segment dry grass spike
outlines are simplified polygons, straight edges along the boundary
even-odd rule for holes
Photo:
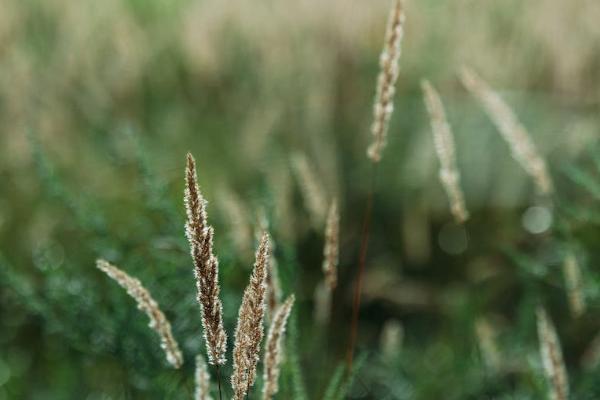
[[[200,305],[209,363],[213,365],[222,365],[226,361],[225,357],[227,337],[223,327],[222,312],[222,304],[219,297],[220,289],[218,278],[219,267],[217,258],[213,253],[213,228],[207,225],[206,202],[200,192],[197,180],[195,161],[192,155],[188,153],[185,182],[186,184],[184,198],[187,216],[186,229],[186,235],[190,244],[191,253],[195,268],[194,271],[197,289],[197,299]]]
[[[97,268],[105,273],[127,291],[127,292],[137,303],[138,308],[142,311],[147,314],[150,319],[149,327],[157,332],[161,341],[161,346],[165,353],[167,360],[173,367],[178,368],[183,364],[183,360],[181,352],[177,343],[172,334],[171,326],[157,303],[152,297],[147,289],[143,286],[139,280],[129,275],[117,267],[102,259],[98,259],[96,263]]]
[[[374,106],[372,127],[371,125],[372,142],[367,151],[367,155],[375,164],[381,160],[382,152],[386,144],[389,124],[393,110],[393,100],[395,92],[395,85],[399,72],[399,60],[401,52],[401,42],[403,34],[403,28],[405,17],[403,4],[403,0],[394,0],[393,7],[389,17],[383,50],[380,56],[380,71],[377,81],[377,86]]]
[[[546,312],[543,308],[539,307],[537,311],[537,322],[540,350],[545,374],[549,384],[549,395],[552,400],[567,400],[569,396],[568,378],[563,358],[559,340],[554,327]]]
[[[404,330],[401,322],[396,319],[393,318],[386,320],[383,326],[380,337],[380,351],[386,360],[393,361],[399,357],[403,344]]]
[[[439,94],[435,89],[427,80],[423,80],[421,84],[424,96],[425,105],[429,114],[436,152],[440,163],[439,177],[448,197],[451,211],[457,223],[463,223],[468,219],[469,215],[465,205],[464,195],[460,185],[460,176],[456,162],[455,147],[452,132],[449,124],[447,120],[445,110]]]
[[[315,288],[314,295],[314,319],[317,324],[322,326],[328,324],[330,320],[331,316],[332,300],[332,291],[324,280],[318,283]]]
[[[280,372],[280,367],[283,350],[283,339],[287,322],[289,316],[295,300],[294,295],[290,295],[286,300],[278,309],[273,318],[269,330],[265,347],[264,364],[264,379],[262,396],[263,400],[270,400],[278,391],[278,383]]]
[[[322,267],[327,285],[332,292],[337,287],[337,270],[339,259],[339,213],[337,200],[334,198],[330,206],[326,223],[325,231],[324,258]]]
[[[494,328],[488,320],[484,318],[479,318],[476,322],[475,327],[475,331],[478,341],[479,347],[484,363],[491,371],[495,372],[499,370],[501,361],[500,354],[496,342],[496,332]]]
[[[210,377],[207,370],[207,366],[205,360],[201,355],[196,355],[195,389],[194,400],[212,400],[212,397],[210,395]]]
[[[519,121],[513,111],[491,87],[471,69],[464,67],[461,72],[460,77],[465,87],[481,104],[490,118],[494,123],[500,133],[508,144],[515,159],[533,180],[539,193],[549,196],[553,191],[553,182],[547,170],[546,163],[537,150],[529,134],[525,128]]]
[[[566,257],[563,263],[563,270],[566,286],[570,310],[574,317],[580,317],[585,312],[586,306],[580,267],[575,255],[573,253],[569,253]]]
[[[233,354],[233,373],[231,379],[234,400],[240,400],[244,399],[255,382],[256,374],[256,368],[259,358],[260,346],[264,333],[263,322],[265,311],[266,285],[266,279],[270,257],[269,235],[265,232],[262,236],[256,255],[256,259],[250,281],[244,292],[238,316]]]
[[[305,155],[301,153],[297,153],[292,155],[291,161],[293,170],[298,181],[304,201],[309,212],[312,222],[316,226],[320,226],[324,218],[326,210],[326,198],[323,187],[317,177],[317,173],[311,168]]]

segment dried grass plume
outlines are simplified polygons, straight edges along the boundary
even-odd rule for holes
[[[371,128],[372,142],[367,151],[367,155],[372,161],[376,163],[380,161],[382,152],[386,144],[389,124],[393,110],[393,101],[395,90],[395,85],[399,72],[399,60],[401,52],[400,46],[403,34],[403,26],[405,18],[404,9],[402,0],[394,0],[393,7],[390,14],[388,22],[384,46],[383,50],[380,57],[380,72],[377,81],[377,86],[374,107],[373,122]]]
[[[421,82],[425,104],[430,117],[430,121],[434,140],[435,148],[440,164],[439,177],[448,197],[452,214],[457,223],[463,223],[468,219],[469,215],[465,205],[464,195],[460,185],[460,174],[456,165],[455,147],[451,129],[447,120],[443,104],[439,95],[435,89],[426,79]]]
[[[549,384],[549,395],[552,400],[567,400],[569,395],[568,378],[558,337],[554,327],[545,310],[540,307],[537,311],[537,322],[540,350],[545,374]]]
[[[238,316],[233,354],[233,373],[231,379],[234,400],[243,400],[255,382],[256,374],[256,368],[259,358],[260,346],[264,333],[263,322],[265,311],[266,285],[266,279],[270,254],[269,235],[265,232],[262,236],[256,255],[256,259],[250,281],[244,292]]]
[[[579,317],[585,312],[586,306],[580,267],[575,255],[573,253],[569,253],[566,257],[563,263],[563,270],[570,310],[574,317]]]
[[[332,291],[324,280],[318,283],[315,288],[314,295],[314,314],[313,316],[316,323],[323,326],[329,323],[331,317],[332,299]]]
[[[200,192],[197,180],[195,161],[192,155],[188,153],[185,180],[186,184],[184,198],[187,216],[186,227],[186,235],[190,244],[191,253],[195,268],[194,271],[197,289],[197,299],[200,306],[209,363],[213,365],[223,365],[226,361],[225,357],[227,337],[223,327],[222,314],[222,304],[219,297],[220,289],[218,278],[218,261],[213,252],[213,228],[207,225],[206,202]]]
[[[309,212],[312,222],[316,226],[320,226],[324,218],[326,210],[326,197],[321,183],[317,177],[317,173],[311,168],[305,155],[301,153],[297,153],[292,155],[291,161],[293,170],[298,181],[304,201]]]
[[[460,76],[463,84],[466,88],[481,104],[490,118],[494,123],[502,136],[508,144],[515,159],[533,180],[539,193],[546,195],[553,193],[553,184],[544,160],[538,152],[529,134],[525,128],[519,121],[513,111],[491,87],[471,69],[464,67],[461,72]]]
[[[496,342],[496,332],[494,328],[488,320],[484,318],[479,318],[476,322],[475,327],[475,331],[478,341],[479,347],[484,363],[491,371],[495,372],[499,370],[501,362],[500,352],[498,349]]]
[[[210,395],[210,377],[207,370],[207,366],[205,360],[201,355],[196,355],[195,387],[194,400],[212,400],[212,397]]]
[[[148,291],[137,278],[132,277],[117,267],[102,259],[98,259],[96,263],[97,268],[105,273],[127,291],[127,292],[137,303],[138,309],[147,314],[150,319],[149,327],[157,332],[161,341],[161,346],[165,353],[167,360],[173,367],[178,368],[183,364],[183,360],[181,352],[177,343],[172,334],[171,326],[157,303],[152,297]]]
[[[327,285],[332,292],[337,287],[337,270],[339,259],[339,214],[337,200],[334,199],[331,204],[328,214],[325,230],[324,258],[322,267]]]
[[[288,318],[295,300],[294,295],[290,295],[286,300],[278,309],[273,318],[269,330],[265,347],[263,381],[263,400],[270,400],[278,391],[278,383],[280,372],[280,367],[283,349],[283,339]]]

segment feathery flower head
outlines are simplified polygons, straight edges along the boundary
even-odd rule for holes
[[[161,341],[161,347],[165,352],[167,360],[173,367],[178,368],[183,364],[183,360],[181,352],[177,343],[172,334],[171,326],[157,303],[152,297],[149,292],[142,284],[139,280],[129,275],[117,267],[102,259],[98,259],[96,262],[96,267],[105,273],[127,291],[127,292],[137,303],[138,309],[147,314],[150,319],[149,327],[158,333]]]
[[[267,341],[265,346],[263,382],[263,400],[270,400],[278,391],[278,381],[280,373],[280,367],[283,350],[283,339],[288,318],[295,300],[294,295],[290,295],[283,304],[279,307],[272,320],[267,337]]]
[[[568,379],[559,340],[555,328],[543,307],[539,307],[537,311],[537,322],[540,350],[545,374],[550,386],[549,391],[551,399],[556,400],[567,400],[569,394]]]
[[[443,104],[438,93],[432,85],[426,80],[421,83],[424,96],[425,104],[430,117],[430,121],[434,140],[435,148],[440,164],[439,177],[449,199],[451,211],[457,223],[462,223],[466,221],[469,215],[465,205],[464,195],[460,186],[460,174],[457,167],[456,162],[454,142],[451,129],[447,120]]]
[[[322,267],[327,285],[332,292],[337,287],[337,269],[339,258],[339,214],[337,200],[334,199],[331,204],[328,214],[325,231],[324,259]]]
[[[553,182],[547,170],[545,161],[538,152],[529,133],[519,121],[513,111],[493,89],[471,69],[463,67],[460,77],[464,86],[481,104],[492,121],[510,148],[513,156],[525,171],[533,179],[539,193],[549,196],[553,191]]]
[[[209,363],[213,365],[221,365],[225,363],[225,357],[227,337],[223,327],[222,312],[222,304],[219,297],[220,289],[218,278],[218,261],[213,252],[213,228],[207,225],[206,202],[200,192],[197,180],[195,161],[192,155],[188,153],[187,157],[186,178],[186,185],[184,195],[187,216],[186,227],[186,235],[190,244],[191,253],[195,268],[194,272],[198,294],[197,299],[200,306]]]
[[[264,334],[263,321],[265,312],[266,282],[270,252],[269,235],[265,232],[262,236],[256,255],[256,259],[250,281],[244,292],[239,312],[235,336],[235,341],[233,353],[233,373],[231,380],[235,400],[242,400],[256,380],[256,367],[259,359],[260,345]]]
[[[403,4],[402,0],[394,0],[393,7],[389,17],[384,47],[380,57],[380,72],[377,81],[377,87],[374,106],[373,122],[371,128],[371,133],[373,137],[373,141],[366,152],[368,156],[375,164],[381,160],[381,154],[386,144],[388,127],[393,110],[393,99],[395,92],[395,85],[399,72],[399,60],[401,52],[400,46],[403,34],[403,28],[405,17]]]
[[[212,400],[212,397],[210,395],[210,377],[207,370],[207,366],[204,359],[201,355],[197,355],[196,358],[195,386],[195,392],[194,396],[195,400]]]

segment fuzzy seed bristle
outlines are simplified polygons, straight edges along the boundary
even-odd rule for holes
[[[383,50],[380,57],[380,71],[377,81],[377,87],[374,105],[373,118],[371,129],[373,140],[367,151],[368,157],[375,163],[380,162],[382,152],[386,144],[389,124],[393,110],[393,101],[395,90],[395,84],[399,74],[399,60],[401,52],[401,42],[403,34],[403,28],[405,17],[403,3],[401,0],[394,0],[393,7],[389,17],[384,46]]]
[[[178,368],[183,364],[182,354],[177,343],[172,334],[171,325],[149,292],[141,283],[138,279],[129,275],[117,267],[102,259],[96,260],[96,267],[105,273],[127,291],[127,292],[137,303],[138,309],[147,314],[150,319],[149,327],[157,332],[161,341],[161,347],[165,352],[167,360],[173,367]]]
[[[278,383],[280,372],[280,365],[282,360],[283,346],[283,337],[285,332],[287,321],[294,303],[295,299],[294,295],[290,295],[286,300],[279,308],[272,319],[267,338],[265,348],[263,381],[264,379],[263,390],[263,400],[270,400],[278,391]]]
[[[213,228],[207,225],[206,202],[200,192],[197,179],[195,160],[192,155],[188,153],[186,171],[186,186],[184,195],[187,217],[185,229],[190,246],[191,253],[195,268],[194,272],[198,294],[197,299],[200,306],[209,363],[213,365],[223,365],[226,361],[225,357],[227,337],[223,327],[222,312],[222,304],[219,297],[220,289],[218,278],[219,270],[218,261],[213,252]]]
[[[464,195],[460,185],[460,174],[456,164],[455,147],[452,132],[449,124],[447,120],[445,110],[439,94],[435,89],[427,80],[423,80],[421,84],[424,96],[425,105],[429,114],[436,152],[440,163],[439,177],[448,197],[451,211],[457,223],[463,223],[468,219],[469,215],[465,205]]]
[[[263,321],[265,312],[266,284],[266,279],[270,257],[269,235],[265,232],[262,236],[256,255],[256,259],[250,281],[244,292],[241,305],[239,311],[237,324],[235,332],[235,341],[233,353],[233,373],[231,379],[234,400],[243,400],[256,380],[256,368],[259,358],[260,344],[264,335]]]

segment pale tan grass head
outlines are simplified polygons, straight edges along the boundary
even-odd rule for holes
[[[327,285],[332,292],[337,287],[337,270],[339,259],[339,213],[337,200],[334,198],[330,206],[326,223],[325,232],[324,258],[322,267]]]
[[[161,341],[161,347],[165,352],[167,360],[173,367],[178,368],[183,364],[183,358],[177,342],[172,335],[171,325],[147,289],[143,286],[139,280],[129,275],[117,267],[102,259],[96,260],[96,267],[105,273],[127,291],[127,292],[137,303],[138,309],[147,314],[150,319],[149,327],[158,333]]]
[[[275,314],[275,311],[280,307],[282,294],[280,279],[279,278],[278,265],[277,260],[272,255],[269,264],[269,269],[267,275],[267,315],[271,320]]]
[[[530,135],[509,106],[486,82],[471,69],[464,66],[460,73],[460,77],[464,86],[480,103],[504,139],[508,144],[515,159],[533,180],[539,193],[549,196],[553,191],[553,184],[546,165],[545,161],[536,148]]]
[[[265,312],[266,290],[266,279],[270,257],[269,235],[265,232],[262,236],[256,255],[256,259],[250,281],[244,292],[241,305],[239,311],[237,324],[235,332],[235,341],[233,353],[233,373],[231,379],[232,386],[234,393],[232,397],[236,400],[243,400],[255,382],[256,374],[256,368],[259,358],[260,346],[264,333],[263,321]]]
[[[496,335],[496,331],[489,321],[484,318],[479,318],[475,324],[475,330],[482,358],[486,366],[492,371],[499,371],[501,360],[501,354],[497,346]]]
[[[381,160],[382,152],[386,144],[389,124],[393,110],[393,100],[395,92],[395,86],[399,71],[399,60],[401,52],[400,46],[403,34],[403,28],[405,17],[403,4],[403,0],[394,0],[392,9],[389,16],[385,40],[383,50],[380,57],[380,71],[377,81],[376,97],[375,95],[373,122],[371,126],[372,142],[367,150],[367,154],[371,161],[376,163]]]
[[[330,288],[324,280],[318,283],[315,288],[314,295],[314,308],[313,315],[314,319],[317,324],[322,326],[328,324],[331,317],[332,297],[332,292]]]
[[[567,400],[569,397],[569,388],[567,372],[564,362],[559,340],[554,326],[546,312],[541,306],[537,311],[537,322],[540,351],[544,370],[549,386],[549,395],[552,400]]]
[[[586,311],[586,305],[583,287],[583,282],[581,274],[581,268],[574,253],[568,253],[563,262],[563,271],[567,292],[567,294],[570,310],[574,317],[580,317]]]
[[[600,333],[597,333],[586,348],[581,359],[581,363],[582,367],[589,371],[595,369],[600,363]]]
[[[400,354],[403,343],[404,331],[402,323],[399,320],[391,318],[384,322],[380,337],[380,350],[382,355],[389,360],[395,360]]]
[[[270,326],[265,347],[263,382],[264,380],[262,396],[263,400],[270,400],[279,391],[278,383],[283,352],[283,342],[287,321],[291,312],[295,299],[294,295],[290,295],[286,300],[278,309],[273,318]]]
[[[423,80],[421,84],[424,96],[425,105],[429,114],[436,152],[440,164],[439,177],[441,182],[446,192],[450,205],[451,212],[457,223],[463,223],[468,219],[469,214],[466,208],[463,192],[460,185],[460,174],[457,166],[454,141],[451,129],[446,117],[444,107],[438,92],[427,80]]]
[[[251,220],[248,211],[236,193],[229,188],[221,187],[218,193],[218,200],[217,204],[221,210],[229,226],[229,235],[236,250],[240,256],[250,256],[252,249],[252,235]]]
[[[291,158],[292,167],[299,184],[304,201],[310,215],[312,221],[315,226],[320,226],[324,218],[326,211],[326,198],[325,191],[315,169],[311,167],[305,154],[299,153],[294,153]]]
[[[201,355],[196,356],[195,386],[194,399],[197,400],[212,400],[212,397],[210,395],[210,377],[207,369],[207,365],[204,359]]]
[[[186,235],[188,239],[195,268],[194,272],[198,294],[197,299],[200,306],[209,363],[213,365],[223,365],[226,361],[225,357],[227,337],[223,327],[222,312],[222,304],[219,297],[220,289],[218,280],[219,268],[218,261],[213,252],[213,228],[207,225],[206,202],[198,187],[195,161],[192,155],[188,153],[187,159],[184,200],[187,214],[186,229]]]

